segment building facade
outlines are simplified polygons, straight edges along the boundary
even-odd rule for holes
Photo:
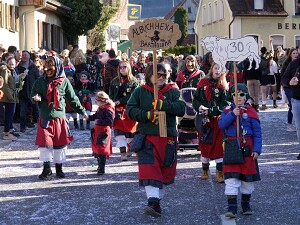
[[[195,26],[195,31],[199,37],[200,41],[202,37],[209,36],[217,36],[230,38],[232,39],[247,36],[254,36],[260,44],[262,40],[264,46],[269,47],[269,40],[272,39],[275,50],[280,44],[284,48],[295,47],[300,45],[300,0],[202,0],[199,6]],[[199,41],[198,47],[200,55],[204,53],[203,44]]]
[[[13,45],[22,50],[37,50],[40,48],[51,49],[59,52],[67,45],[66,40],[63,33],[64,33],[61,27],[61,21],[60,16],[65,14],[71,9],[54,0],[2,0],[0,3],[1,20],[0,27],[0,43],[6,48],[11,45]]]

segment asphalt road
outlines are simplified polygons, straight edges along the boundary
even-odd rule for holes
[[[0,225],[24,224],[28,225],[39,224],[144,224],[178,224],[182,225],[199,224],[205,225],[210,224],[270,225],[293,225],[300,224],[300,178],[299,173],[300,161],[295,158],[300,152],[300,148],[297,144],[296,132],[286,132],[286,109],[269,110],[259,113],[263,130],[263,154],[259,157],[259,162],[262,180],[256,184],[251,203],[255,215],[245,216],[239,213],[237,221],[224,219],[227,205],[224,189],[225,185],[215,183],[215,164],[211,162],[210,178],[207,182],[200,180],[201,165],[199,152],[195,150],[189,150],[178,153],[178,168],[175,184],[166,188],[166,195],[161,203],[162,211],[162,217],[158,219],[149,217],[142,212],[146,201],[144,189],[138,186],[137,173],[137,161],[133,155],[128,162],[121,162],[118,149],[114,148],[110,159],[107,163],[105,176],[96,176],[96,161],[91,155],[91,149],[89,139],[89,131],[82,131],[74,130],[75,141],[70,145],[67,154],[67,160],[63,168],[67,178],[59,179],[54,176],[48,181],[39,181],[38,176],[42,170],[42,163],[38,161],[38,153],[37,148],[34,144],[35,136],[35,129],[29,130],[14,142],[1,142],[0,147]]]

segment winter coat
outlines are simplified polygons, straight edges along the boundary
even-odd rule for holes
[[[1,92],[3,92],[2,97],[0,97],[0,102],[11,103],[16,103],[17,99],[16,94],[16,85],[14,77],[12,75],[10,70],[5,67],[3,70],[0,70],[0,76],[2,77],[3,81],[3,87],[1,88],[0,89]]]

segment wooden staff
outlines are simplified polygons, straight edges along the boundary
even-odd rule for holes
[[[159,116],[158,117],[159,129],[160,137],[167,137],[166,117],[166,113],[163,111],[155,111],[154,113]],[[154,84],[154,99],[157,100],[158,100],[158,92],[157,75],[157,67],[156,54],[156,50],[153,50],[153,66]]]
[[[237,92],[238,94],[237,85],[237,76],[236,67],[236,63],[234,60],[233,64],[234,68],[234,84],[235,92],[234,92],[235,94],[234,98],[235,106],[238,107],[238,97]],[[239,137],[240,126],[239,125],[239,116],[236,116],[236,121],[237,133],[237,137]]]

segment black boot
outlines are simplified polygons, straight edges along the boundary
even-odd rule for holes
[[[60,178],[64,178],[65,176],[64,172],[62,170],[62,164],[60,163],[61,164],[57,163],[55,164],[56,170],[56,176]]]
[[[273,108],[277,108],[278,107],[276,103],[276,100],[273,100]]]
[[[237,196],[235,195],[229,195],[227,196],[228,202],[228,210],[225,214],[225,216],[231,218],[235,218],[233,219],[237,218]]]
[[[74,118],[74,128],[77,129],[79,128],[77,118]]]
[[[98,162],[97,175],[102,175],[106,172],[105,171],[106,155],[100,155],[97,159]]]
[[[149,198],[148,201],[148,205],[145,206],[144,211],[147,214],[154,217],[161,217],[161,210],[162,212],[160,205],[160,203],[158,198]]]
[[[86,122],[86,129],[88,130],[92,129],[90,127],[90,121],[88,119]]]
[[[126,147],[120,147],[121,159],[121,161],[128,161],[128,160],[126,152]]]
[[[80,119],[80,130],[84,130],[83,119]]]
[[[39,179],[44,180],[48,179],[52,174],[52,171],[50,166],[50,162],[48,161],[46,162],[44,162],[43,165],[43,170],[41,174],[39,175]]]
[[[252,215],[253,213],[253,212],[250,207],[250,202],[251,194],[242,194],[241,198],[241,202],[242,210],[243,215]]]

